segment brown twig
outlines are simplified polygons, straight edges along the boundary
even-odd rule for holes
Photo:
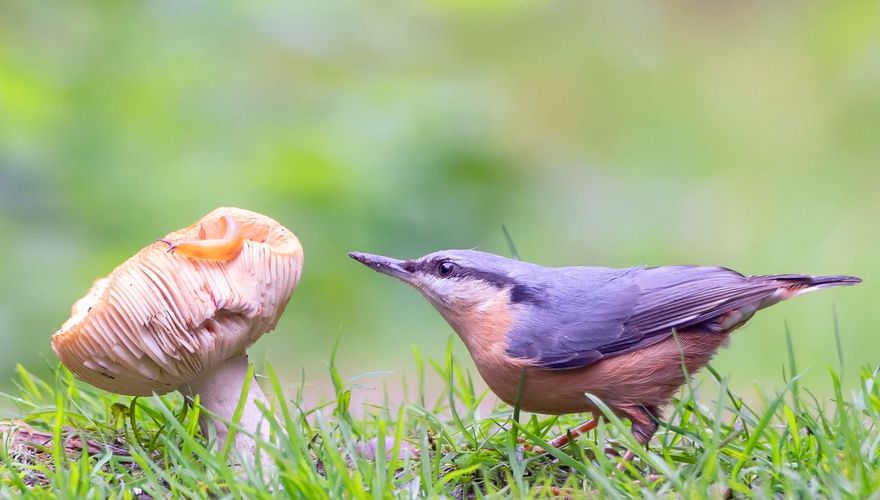
[[[53,437],[53,433],[34,429],[28,423],[13,420],[0,422],[0,438],[10,449],[15,445],[24,446],[39,451],[51,451]],[[121,443],[102,443],[92,440],[82,438],[77,430],[66,426],[62,430],[63,445],[68,453],[73,453],[86,451],[91,455],[96,455],[109,450],[113,455],[122,456],[131,456],[126,447]]]

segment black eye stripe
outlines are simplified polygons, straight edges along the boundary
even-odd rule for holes
[[[494,285],[500,288],[517,285],[516,280],[504,274],[472,268],[450,259],[441,257],[425,261],[420,261],[412,263],[414,270],[428,274],[432,274],[444,278],[458,278],[462,279],[469,278],[480,280]],[[455,268],[448,274],[440,274],[439,266],[444,263],[451,263]]]
[[[502,287],[517,285],[516,281],[506,275],[492,272],[472,269],[464,269],[461,274],[490,283],[501,288]]]

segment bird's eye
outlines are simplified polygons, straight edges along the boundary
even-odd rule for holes
[[[437,269],[438,274],[442,277],[449,276],[455,269],[455,265],[452,263],[447,261],[443,261],[438,264]]]

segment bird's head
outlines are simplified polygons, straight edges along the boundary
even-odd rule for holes
[[[377,271],[394,277],[416,288],[445,316],[475,309],[484,309],[496,306],[501,298],[509,304],[528,300],[533,289],[527,277],[530,269],[534,265],[484,252],[469,250],[445,250],[432,253],[413,260],[401,260],[377,255],[355,252],[349,254],[352,258]]]

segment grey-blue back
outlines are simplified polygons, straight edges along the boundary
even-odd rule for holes
[[[529,265],[517,270],[524,274],[517,281],[535,284],[528,292],[520,296],[522,302],[515,326],[508,334],[507,354],[513,357],[532,360],[542,367],[556,369],[583,367],[605,357],[620,354],[650,345],[668,337],[673,331],[701,325],[708,334],[720,331],[716,320],[724,314],[743,307],[758,306],[783,285],[771,276],[748,277],[728,269],[716,267],[676,266],[617,269],[588,267],[551,268]]]

